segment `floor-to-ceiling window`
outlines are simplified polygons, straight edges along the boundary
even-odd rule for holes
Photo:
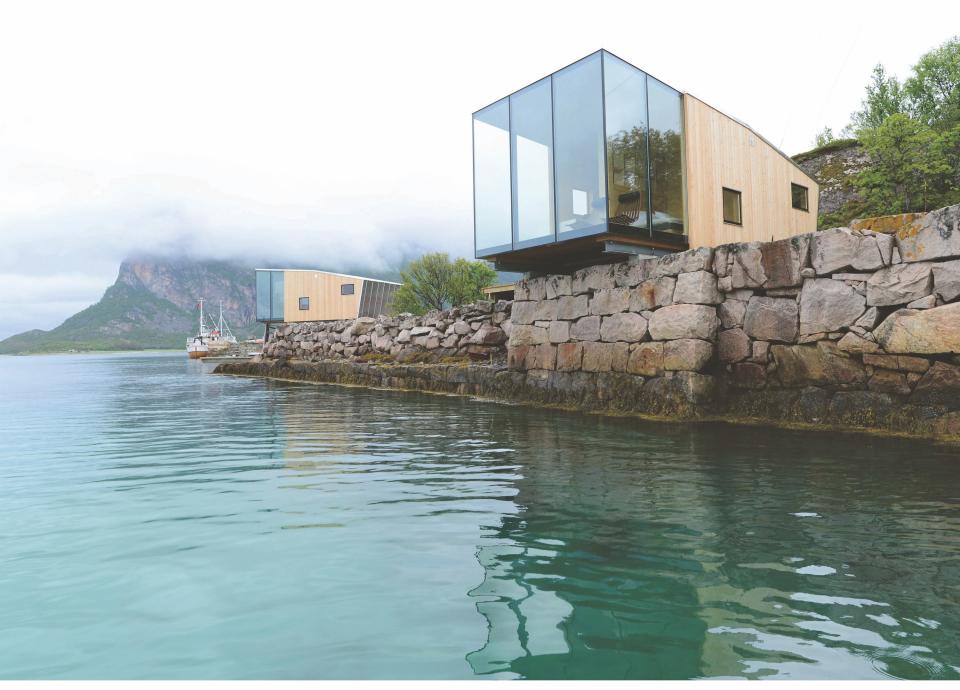
[[[682,149],[683,129],[682,98],[680,93],[650,76],[648,83],[649,145],[652,221],[653,230],[681,234],[685,231],[683,164],[683,153]]]
[[[473,118],[475,243],[477,256],[485,256],[510,249],[512,245],[511,192],[511,168],[509,106],[509,99],[505,98],[476,113]]]
[[[513,236],[515,248],[550,242],[555,239],[554,204],[553,144],[551,78],[547,77],[510,96],[511,140],[513,199]]]
[[[647,74],[608,53],[603,53],[607,162],[606,174],[609,199],[609,219],[613,229],[635,228],[649,230],[646,108],[647,104],[646,84]]]
[[[602,73],[601,56],[598,52],[558,72],[553,75],[553,105],[556,206],[558,239],[564,239],[606,231],[607,199],[604,181],[604,154]]]

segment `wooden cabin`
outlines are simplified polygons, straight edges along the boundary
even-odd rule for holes
[[[473,119],[475,255],[504,271],[565,272],[591,264],[623,260],[628,254],[653,255],[733,242],[779,239],[816,230],[819,186],[789,158],[751,128],[689,94],[680,92],[602,49],[474,113]]]
[[[289,269],[256,269],[256,298],[257,320],[265,324],[352,319],[360,317],[375,317],[386,312],[393,294],[400,287],[399,283],[317,270]]]

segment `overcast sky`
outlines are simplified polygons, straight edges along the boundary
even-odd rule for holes
[[[472,252],[470,114],[475,110],[601,47],[744,121],[791,155],[807,149],[824,124],[840,130],[858,105],[873,65],[880,62],[902,77],[921,54],[960,31],[960,3],[899,2],[887,10],[879,2],[560,2],[264,2],[48,2],[32,0],[0,7],[0,316],[0,337],[32,327],[49,328],[101,296],[125,256],[139,252],[176,252],[221,258],[267,256],[330,268],[384,268],[398,261],[399,250],[439,249],[466,256]]]

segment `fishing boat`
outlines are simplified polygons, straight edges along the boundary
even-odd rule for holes
[[[192,359],[199,359],[210,355],[223,354],[237,345],[237,340],[223,316],[222,300],[219,304],[219,318],[209,326],[205,322],[203,307],[204,300],[201,298],[198,303],[199,315],[199,329],[196,335],[187,339],[186,346],[188,357]]]

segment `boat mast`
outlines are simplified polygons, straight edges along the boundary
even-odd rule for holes
[[[204,333],[203,305],[203,298],[199,298],[200,320],[200,328],[199,333],[202,343],[202,340]]]
[[[219,317],[218,330],[222,338],[224,333],[223,325],[222,302],[220,299],[219,304]]]

